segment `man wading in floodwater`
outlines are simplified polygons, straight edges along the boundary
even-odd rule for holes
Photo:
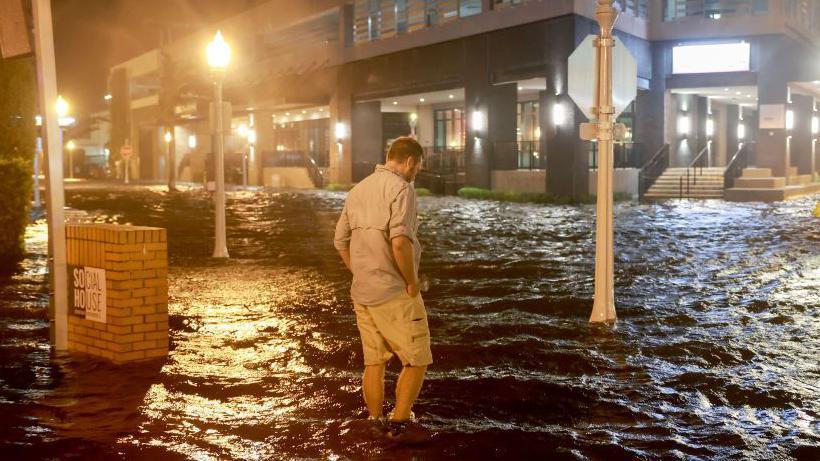
[[[386,438],[406,442],[418,442],[429,438],[429,431],[414,421],[411,409],[420,391],[427,366],[432,363],[429,331],[425,307],[419,291],[418,271],[421,248],[416,236],[418,226],[414,180],[422,165],[423,151],[417,141],[408,137],[399,137],[390,145],[386,165],[378,165],[373,173],[355,186],[349,193],[336,228],[334,244],[345,264],[353,274],[351,293],[363,347],[365,369],[362,381],[364,398],[373,427]],[[402,361],[403,368],[396,385],[396,405],[388,420],[383,417],[385,363],[395,354]]]

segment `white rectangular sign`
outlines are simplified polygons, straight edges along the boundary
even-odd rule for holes
[[[738,43],[709,44],[697,45],[683,45],[673,47],[672,65],[674,74],[733,72],[750,71],[750,44],[745,42]]]
[[[761,104],[759,107],[759,129],[784,129],[786,126],[786,112],[784,104]]]
[[[87,320],[106,323],[106,280],[105,269],[81,266],[69,266],[70,272],[69,301],[70,312]]]

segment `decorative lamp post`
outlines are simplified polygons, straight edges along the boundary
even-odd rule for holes
[[[222,97],[222,86],[227,67],[230,61],[231,53],[230,48],[222,36],[221,31],[217,31],[216,35],[207,47],[207,58],[214,84],[214,110],[216,122],[215,127],[216,131],[215,142],[215,174],[216,178],[215,205],[215,243],[213,257],[218,258],[229,258],[226,240],[225,207],[224,160],[224,143]]]
[[[73,153],[76,148],[76,144],[73,140],[69,140],[66,144],[66,150],[68,151],[69,167],[69,177],[74,178]]]
[[[165,131],[163,138],[166,145],[166,152],[167,166],[169,170],[168,174],[169,182],[169,187],[171,186],[173,174],[172,170],[174,166],[171,157],[171,153],[170,151],[173,138],[171,131]]]
[[[69,103],[60,95],[58,95],[55,107],[58,117],[58,124],[60,128],[60,144],[63,145],[63,137],[64,135],[63,128],[71,124],[71,121],[68,116],[69,112]],[[69,178],[73,178],[74,174],[72,148],[67,147],[69,151],[68,153],[69,165]]]

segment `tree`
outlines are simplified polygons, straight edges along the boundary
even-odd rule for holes
[[[14,269],[16,262],[24,255],[24,233],[29,220],[29,210],[32,191],[32,159],[34,154],[36,133],[34,121],[36,106],[36,78],[33,57],[0,59],[0,271],[7,272]]]

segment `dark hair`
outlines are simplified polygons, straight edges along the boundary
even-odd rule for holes
[[[423,150],[419,143],[414,138],[407,136],[403,136],[395,139],[390,146],[387,155],[387,159],[402,162],[406,161],[408,157],[412,157],[418,162],[423,156]]]

